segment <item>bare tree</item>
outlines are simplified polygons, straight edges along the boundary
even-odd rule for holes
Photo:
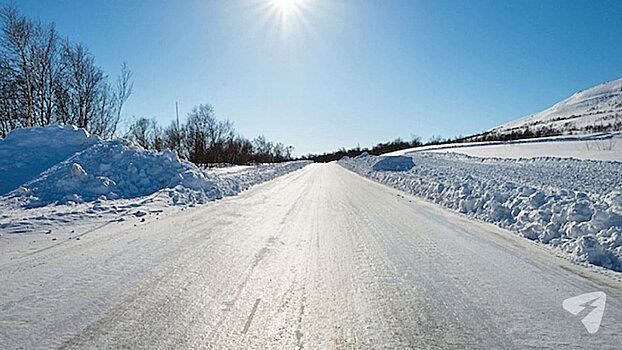
[[[161,151],[164,147],[164,142],[162,132],[155,119],[143,118],[136,119],[130,126],[127,136],[128,137],[136,142],[145,149],[151,149]]]
[[[116,132],[122,116],[123,108],[132,93],[133,88],[132,73],[125,62],[121,67],[121,71],[114,86],[110,85],[104,72],[95,64],[95,60],[84,45],[72,43],[67,40],[60,41],[54,24],[47,24],[40,21],[33,21],[22,15],[12,6],[6,6],[0,9],[0,20],[2,27],[0,33],[0,137],[4,137],[9,131],[20,127],[43,126],[54,123],[74,125],[85,128],[90,132],[106,138],[112,137]]]
[[[168,149],[176,152],[180,157],[185,158],[187,157],[187,153],[184,147],[184,130],[180,125],[178,121],[173,121],[170,126],[165,128],[163,131],[163,146]]]
[[[133,73],[131,71],[128,67],[126,62],[124,62],[121,67],[121,71],[120,74],[117,78],[116,84],[115,99],[115,113],[114,118],[111,122],[110,129],[110,137],[112,137],[116,132],[117,127],[121,119],[123,107],[131,95],[133,91],[133,83],[132,77]]]
[[[35,117],[34,123],[42,126],[51,124],[53,119],[54,99],[54,83],[56,78],[58,61],[57,56],[57,44],[58,38],[54,24],[46,25],[39,21],[33,24],[33,29],[30,48],[30,60],[32,64],[33,99],[34,113],[33,117]]]
[[[95,65],[94,58],[82,44],[75,44],[65,41],[62,46],[61,53],[61,60],[62,64],[59,71],[59,79],[56,85],[56,104],[59,121],[64,124],[72,124],[86,129],[91,133],[105,137],[110,137],[115,133],[118,122],[116,116],[120,115],[118,100],[107,82],[107,77],[101,69]]]
[[[18,91],[17,83],[13,78],[13,71],[9,64],[4,60],[0,60],[0,137],[4,138],[10,131],[20,126],[20,116],[23,112],[23,104],[21,101]]]
[[[189,113],[185,129],[186,139],[186,147],[188,150],[188,156],[191,161],[198,164],[203,164],[207,163],[207,153],[209,145],[208,135],[210,126],[217,122],[216,121],[215,114],[212,106],[208,104],[193,107],[193,110]]]
[[[16,8],[12,6],[7,6],[2,9],[1,16],[3,24],[2,30],[1,45],[3,52],[3,61],[8,65],[15,78],[15,85],[11,86],[23,101],[26,107],[25,116],[25,125],[29,127],[33,125],[33,118],[32,120],[34,105],[33,98],[32,59],[29,51],[33,29],[32,23],[25,17],[20,15]]]
[[[274,162],[274,147],[273,143],[268,140],[265,136],[261,135],[252,141],[254,150],[255,148],[254,160],[261,162]]]

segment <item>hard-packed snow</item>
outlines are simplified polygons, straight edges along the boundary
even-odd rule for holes
[[[407,154],[415,165],[410,171],[377,171],[376,164],[383,162],[385,158],[372,156],[341,159],[338,164],[359,174],[478,219],[490,222],[518,233],[531,240],[557,247],[568,253],[576,260],[606,267],[622,272],[622,163],[553,158],[515,159],[476,158],[458,154],[437,154],[425,152]]]

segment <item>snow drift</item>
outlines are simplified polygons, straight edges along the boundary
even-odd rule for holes
[[[2,179],[9,189],[17,182],[19,187],[4,196],[4,201],[9,204],[30,208],[56,204],[73,204],[94,201],[135,198],[160,192],[169,198],[172,204],[187,204],[200,203],[236,194],[253,185],[303,167],[308,162],[293,162],[278,164],[270,164],[252,167],[241,173],[234,173],[224,176],[209,173],[188,162],[179,159],[176,153],[168,151],[158,152],[145,150],[131,141],[120,139],[105,141],[90,136],[83,129],[54,127],[15,130],[0,145],[0,154],[4,155],[0,170],[3,174]],[[29,150],[24,154],[18,150],[19,145]],[[12,165],[16,163],[21,165],[16,172]]]
[[[553,158],[517,159],[478,158],[455,154],[414,153],[410,156],[416,165],[409,171],[376,171],[375,165],[383,161],[384,157],[344,158],[338,164],[359,174],[457,211],[516,232],[529,239],[556,247],[572,255],[575,260],[602,266],[622,272],[622,176],[622,163]]]

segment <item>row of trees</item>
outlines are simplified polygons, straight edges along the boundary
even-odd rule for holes
[[[14,6],[5,6],[0,12],[2,28],[0,35],[0,137],[5,137],[11,130],[22,127],[43,126],[54,124],[72,124],[86,129],[93,134],[108,138],[115,134],[121,118],[123,106],[132,93],[132,74],[126,64],[122,65],[120,74],[114,84],[109,83],[107,75],[96,64],[93,56],[84,45],[61,38],[56,30],[55,25],[32,20],[20,14]]]
[[[398,138],[392,141],[377,144],[370,148],[365,148],[357,147],[348,149],[344,148],[337,151],[320,154],[309,154],[302,157],[300,159],[311,160],[315,162],[328,162],[338,160],[345,156],[351,157],[355,157],[365,152],[372,155],[379,155],[404,149],[429,145],[435,145],[453,143],[460,143],[466,140],[461,136],[453,138],[442,138],[441,136],[435,135],[431,136],[427,142],[423,142],[419,136],[413,135],[410,141],[408,141]]]
[[[343,148],[337,151],[320,154],[309,154],[302,157],[302,159],[308,160],[312,160],[315,162],[329,162],[338,160],[345,156],[355,157],[365,152],[374,155],[378,155],[403,149],[421,146],[423,144],[420,137],[413,135],[411,141],[406,141],[400,138],[395,139],[395,140],[383,143],[379,143],[370,148],[362,148],[359,146],[349,149]]]
[[[479,134],[471,136],[465,140],[469,142],[510,141],[534,138],[546,137],[562,135],[565,133],[562,130],[551,126],[544,126],[537,128],[533,128],[528,126],[524,128],[516,128],[512,130],[499,132],[497,131],[489,131]]]
[[[165,127],[160,127],[155,119],[139,118],[130,125],[128,135],[132,139],[145,148],[159,151],[167,149],[177,152],[180,156],[196,164],[203,165],[218,163],[243,164],[270,162],[279,162],[291,160],[293,147],[278,143],[273,143],[262,136],[249,140],[238,134],[233,127],[233,123],[227,120],[220,120],[216,117],[213,107],[208,104],[201,104],[188,113],[186,122],[182,124],[178,120]]]

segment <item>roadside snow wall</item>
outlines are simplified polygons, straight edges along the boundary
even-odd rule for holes
[[[160,192],[170,198],[171,204],[196,204],[236,194],[254,185],[304,167],[310,162],[292,162],[273,164],[266,164],[250,167],[245,171],[221,176],[209,173],[191,163],[179,159],[176,153],[168,151],[160,152],[149,151],[128,140],[118,139],[106,141],[91,137],[82,129],[54,127],[22,129],[12,132],[0,145],[0,154],[6,155],[0,177],[3,183],[12,183],[5,188],[18,186],[1,199],[7,203],[28,208],[40,207],[52,204],[73,204],[92,201],[136,198]],[[16,145],[26,146],[28,151],[22,155]],[[15,162],[24,166],[15,168]]]
[[[408,171],[376,171],[376,165],[384,162],[383,157],[344,158],[337,163],[361,175],[478,219],[489,222],[518,233],[526,238],[556,247],[571,255],[574,260],[598,265],[622,272],[622,163],[553,158],[517,159],[476,158],[457,154],[416,153],[409,156],[416,165]]]

